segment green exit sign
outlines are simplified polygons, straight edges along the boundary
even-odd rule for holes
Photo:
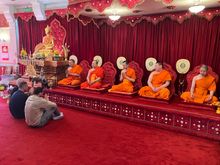
[[[22,11],[27,12],[32,12],[32,8],[31,7],[27,7],[22,9],[24,10]]]

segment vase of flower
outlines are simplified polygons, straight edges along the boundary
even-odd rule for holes
[[[20,50],[20,55],[21,59],[27,59],[27,52],[23,47],[21,51]]]

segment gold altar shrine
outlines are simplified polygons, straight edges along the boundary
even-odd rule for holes
[[[26,66],[25,75],[21,76],[30,84],[31,83],[30,79],[36,77],[43,77],[47,80],[51,87],[57,85],[57,82],[62,79],[66,77],[66,70],[68,66],[68,60],[69,46],[65,43],[64,43],[66,35],[66,31],[64,28],[57,19],[55,19],[50,23],[51,24],[46,26],[45,31],[45,35],[42,40],[42,42],[37,44],[35,47],[33,54],[28,55],[26,50],[22,48],[20,55],[21,58],[18,63],[22,65]],[[17,85],[13,83],[14,84],[10,83],[12,85]]]

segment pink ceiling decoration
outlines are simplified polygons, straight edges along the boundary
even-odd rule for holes
[[[217,15],[220,15],[220,10],[217,9],[215,14],[212,13],[214,12],[208,11],[203,11],[199,13],[198,12],[198,16],[206,18],[209,22],[210,21]]]
[[[145,1],[143,0],[120,0],[121,5],[126,6],[131,9],[132,8],[138,5],[143,2]]]
[[[16,18],[20,17],[22,20],[29,21],[34,15],[34,13],[32,12],[27,12],[23,13],[15,13],[15,18]]]
[[[69,4],[68,2],[69,5],[82,3],[85,2],[90,2],[92,0],[68,0]]]
[[[161,1],[165,4],[169,4],[173,2],[173,0],[163,0]]]
[[[68,10],[66,9],[58,9],[54,10],[46,10],[45,13],[47,18],[51,17],[53,14],[56,14],[62,17],[65,17],[67,13]]]
[[[69,5],[68,8],[68,12],[73,15],[78,16],[81,11],[84,10],[84,9],[87,4],[85,3],[79,3],[77,4]]]
[[[101,13],[102,12],[107,8],[111,6],[113,0],[88,0],[90,1],[86,0],[88,1],[80,1],[82,2],[77,1],[80,3],[74,2],[74,4],[68,6],[68,10],[72,15],[77,16],[81,13],[80,12],[84,10],[85,8],[86,7],[95,9]]]
[[[107,8],[111,6],[113,0],[91,0],[91,5],[92,7],[100,12],[102,12]]]
[[[187,12],[170,13],[166,14],[162,14],[143,16],[134,16],[124,17],[120,18],[120,20],[113,22],[108,19],[109,18],[99,19],[93,19],[89,17],[83,16],[81,16],[81,15],[77,18],[73,14],[69,14],[67,17],[67,21],[69,21],[72,19],[77,19],[84,25],[86,26],[88,24],[92,22],[98,27],[105,23],[114,27],[123,22],[132,26],[134,26],[138,23],[145,20],[146,21],[151,22],[156,25],[157,24],[162,21],[166,18],[170,18],[172,20],[176,21],[181,24],[182,23],[186,20],[192,17],[193,14],[187,11]],[[220,16],[220,9],[208,9],[204,11],[197,14],[197,16],[207,19],[209,21],[210,21],[216,16]],[[58,10],[46,11],[46,14],[48,18],[54,14],[52,13],[56,13],[56,14],[61,16],[62,17],[66,15],[69,10],[65,9],[67,10]],[[35,15],[32,13],[16,13],[15,16],[16,18],[20,17],[22,19],[26,21],[28,21]],[[2,19],[0,19],[0,23],[2,20]],[[0,17],[1,18],[1,14]]]
[[[9,25],[4,15],[5,14],[0,14],[0,27],[8,27]]]
[[[99,28],[99,27],[94,20],[95,19],[93,19],[89,17],[81,16],[77,19],[85,26],[92,22],[93,23]]]
[[[76,1],[72,0],[69,0],[69,4],[68,9],[71,14],[78,16],[81,11],[85,9],[85,7],[91,8],[95,9],[101,13],[107,8],[111,6],[113,2],[113,0],[80,0]],[[119,1],[122,6],[125,6],[129,8],[129,9],[133,8],[143,2],[145,1],[143,0],[121,0]]]
[[[68,22],[75,19],[79,19],[77,20],[79,21],[85,26],[89,24],[89,23],[93,23],[99,28],[98,24],[96,23],[95,19],[94,19],[90,17],[80,15],[80,16],[76,18],[76,17],[69,15],[68,14],[67,20]]]
[[[160,14],[156,15],[142,16],[136,16],[122,17],[120,20],[113,22],[108,19],[95,20],[96,24],[99,26],[100,26],[105,23],[113,27],[115,27],[121,23],[123,22],[132,26],[132,27],[139,23],[143,21],[147,21],[152,23],[155,25],[167,18],[172,19],[170,20],[176,21],[180,24],[181,24],[186,20],[192,17],[192,14],[189,12],[178,12],[178,13]],[[210,21],[216,16],[220,16],[220,10],[218,9],[213,9],[209,10],[206,10],[196,15],[199,17],[201,17],[206,19],[209,21]]]

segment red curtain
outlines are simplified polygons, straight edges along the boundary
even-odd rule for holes
[[[22,46],[26,49],[33,52],[35,45],[41,41],[44,34],[44,29],[48,23],[50,23],[54,18],[58,19],[65,28],[67,32],[67,36],[66,41],[70,46],[71,53],[78,56],[79,60],[86,59],[91,62],[94,55],[101,55],[105,61],[111,61],[114,65],[118,56],[125,56],[129,61],[134,60],[138,62],[145,72],[144,82],[146,82],[147,76],[149,74],[146,70],[144,64],[147,57],[154,57],[159,60],[171,64],[175,69],[175,64],[178,59],[183,58],[189,59],[191,63],[191,68],[202,63],[212,66],[215,72],[220,73],[220,67],[219,63],[220,59],[220,17],[215,17],[212,21],[208,21],[203,18],[195,16],[192,17],[181,24],[171,20],[168,18],[155,25],[146,21],[143,21],[132,28],[129,24],[122,23],[114,28],[106,24],[104,24],[99,28],[92,23],[85,26],[76,19],[67,22],[66,18],[62,18],[56,15],[55,15],[48,20],[39,22],[32,18],[28,23],[18,18],[20,49]],[[220,93],[220,88],[217,89]]]

